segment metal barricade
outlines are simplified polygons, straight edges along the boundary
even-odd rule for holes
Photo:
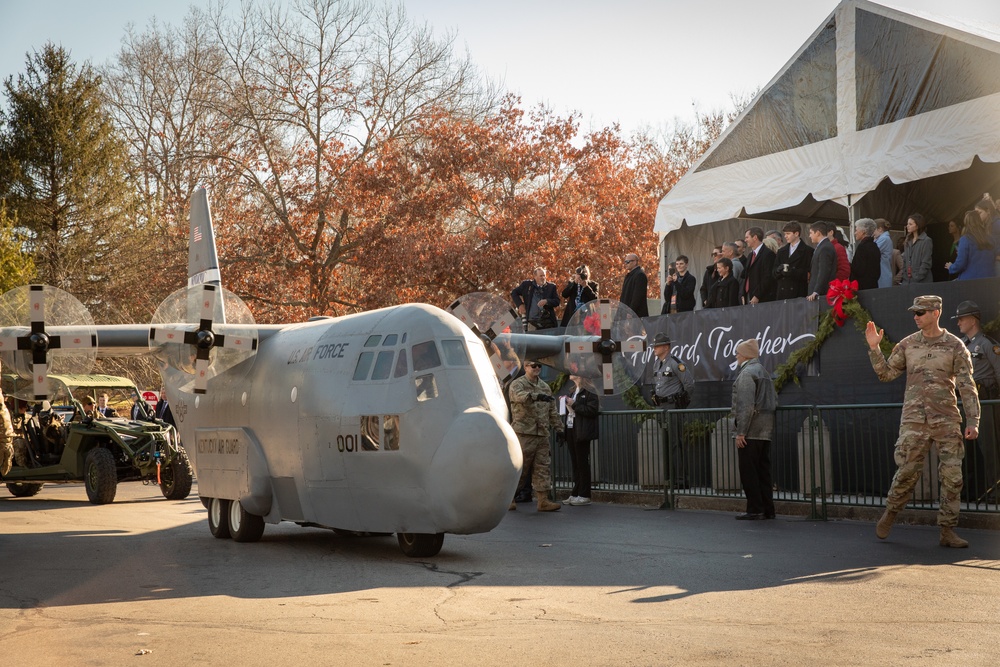
[[[728,408],[602,412],[599,418],[600,438],[591,444],[592,484],[596,493],[647,495],[665,507],[676,507],[677,496],[743,498],[733,426]],[[882,507],[895,470],[894,447],[898,437],[901,404],[868,405],[779,406],[770,453],[775,500],[809,504],[809,518],[826,519],[828,505]],[[962,512],[1000,512],[1000,401],[982,401],[983,415],[979,441],[967,441],[963,470]],[[909,508],[936,509],[939,497],[936,451],[932,450]],[[553,444],[553,476],[556,490],[568,489],[573,481],[567,447]]]

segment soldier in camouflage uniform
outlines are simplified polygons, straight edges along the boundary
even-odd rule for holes
[[[553,428],[561,432],[564,428],[556,407],[556,403],[548,384],[540,379],[541,364],[532,361],[525,364],[524,370],[525,374],[511,382],[509,390],[512,414],[512,426],[519,439],[523,455],[523,465],[519,489],[531,470],[532,487],[536,495],[538,512],[558,511],[562,506],[548,500],[548,496],[551,486],[549,433]],[[509,510],[516,510],[516,503],[512,501]]]
[[[11,470],[14,454],[13,446],[14,434],[11,416],[6,405],[2,390],[0,390],[0,475],[5,475]]]
[[[866,335],[871,363],[881,381],[890,382],[905,372],[907,376],[899,438],[896,443],[894,457],[898,467],[887,498],[886,509],[876,526],[876,534],[881,540],[887,537],[898,512],[905,507],[920,476],[926,456],[932,444],[938,448],[941,497],[938,519],[941,546],[961,548],[969,543],[955,534],[954,529],[958,522],[963,479],[961,466],[965,451],[955,391],[961,395],[966,415],[965,440],[977,439],[980,416],[980,406],[972,372],[972,363],[968,348],[955,336],[939,327],[942,298],[932,295],[917,297],[911,307],[919,331],[903,339],[885,360],[878,346],[884,334],[870,321],[867,326]]]

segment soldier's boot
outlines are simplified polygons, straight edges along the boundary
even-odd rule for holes
[[[516,502],[512,501],[509,506],[508,511],[516,511],[517,507],[517,506]]]
[[[536,492],[537,506],[537,510],[540,512],[549,512],[561,510],[561,504],[554,503],[548,500],[547,492]]]
[[[876,534],[879,539],[885,539],[889,534],[898,512],[894,511],[886,510],[876,525]]]
[[[968,541],[959,537],[954,531],[953,527],[942,526],[940,530],[940,546],[955,548],[965,548],[969,546]]]

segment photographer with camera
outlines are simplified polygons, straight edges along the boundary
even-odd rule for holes
[[[599,287],[598,283],[590,280],[590,268],[586,265],[581,265],[572,272],[566,287],[562,292],[562,297],[567,300],[561,323],[562,328],[568,326],[569,321],[578,308],[584,304],[597,299]]]
[[[551,453],[549,441],[550,430],[564,431],[563,423],[558,413],[556,401],[547,383],[540,379],[541,364],[536,361],[526,361],[524,368],[525,374],[512,382],[509,391],[512,414],[512,426],[520,441],[523,457],[523,466],[518,488],[524,483],[530,470],[532,485],[537,501],[538,512],[558,511],[562,506],[547,499],[552,486],[550,467]],[[512,501],[508,510],[517,510],[516,502]]]
[[[665,281],[661,314],[694,311],[696,303],[695,293],[697,285],[697,279],[688,272],[688,258],[681,254],[675,261],[669,265],[668,272]]]
[[[693,375],[682,361],[671,354],[672,340],[664,333],[657,333],[653,339],[654,387],[652,398],[654,405],[662,407],[665,411],[671,409],[685,409],[691,404],[690,393],[694,385]],[[677,428],[674,434],[664,433],[670,444],[670,454],[673,464],[673,482],[676,488],[686,488],[682,442]],[[665,419],[664,424],[665,430],[667,423]]]
[[[559,306],[560,300],[555,283],[546,280],[547,270],[542,267],[536,267],[533,271],[533,279],[525,280],[512,290],[510,295],[513,303],[522,317],[536,330],[556,327],[558,321],[555,314],[555,308]]]

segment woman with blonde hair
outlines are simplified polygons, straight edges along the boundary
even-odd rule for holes
[[[989,223],[976,211],[968,211],[964,218],[964,232],[959,239],[956,260],[945,265],[951,275],[957,280],[965,280],[991,277],[995,277],[995,261],[996,251],[994,247]]]

